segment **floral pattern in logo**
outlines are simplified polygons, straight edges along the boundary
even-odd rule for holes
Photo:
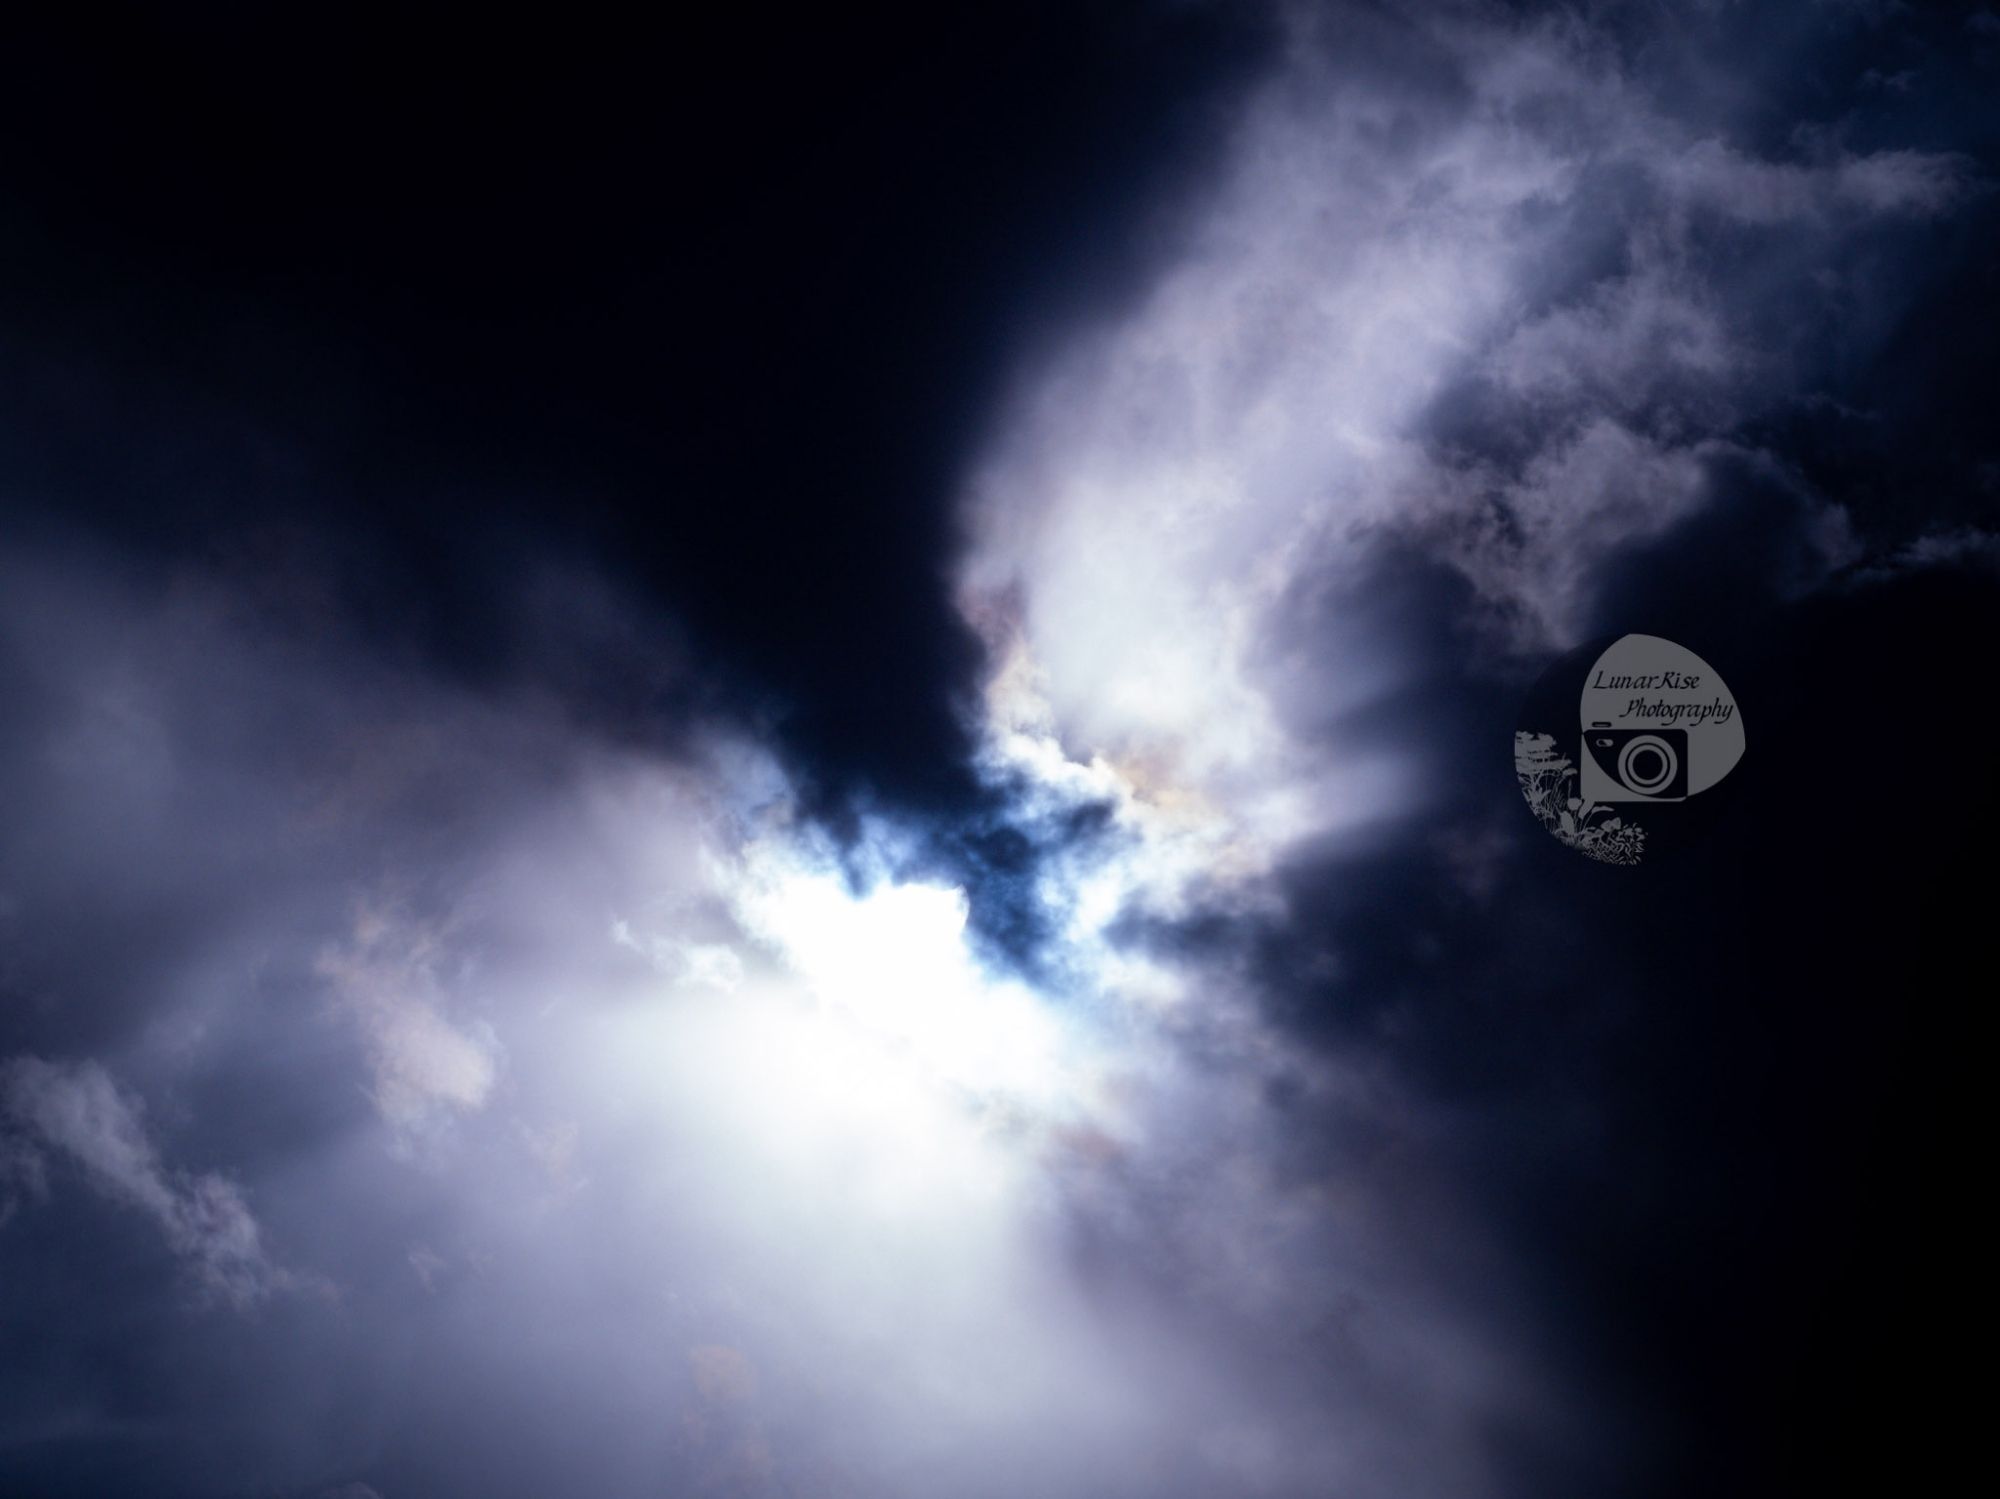
[[[1558,749],[1553,734],[1517,731],[1515,738],[1515,763],[1521,790],[1532,811],[1551,835],[1578,851],[1604,862],[1629,865],[1639,863],[1645,842],[1644,829],[1613,814],[1607,805],[1583,802],[1575,793],[1576,770],[1573,762]]]

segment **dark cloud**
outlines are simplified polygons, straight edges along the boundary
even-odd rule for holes
[[[133,20],[123,44],[69,31],[10,49],[8,130],[22,144],[5,209],[16,249],[5,378],[15,404],[6,453],[13,493],[147,544],[206,550],[274,525],[325,524],[300,544],[342,560],[335,601],[441,669],[481,681],[528,674],[602,712],[603,696],[546,657],[539,600],[522,600],[519,570],[553,551],[665,598],[738,708],[765,716],[833,805],[854,789],[943,804],[971,796],[957,698],[975,684],[979,653],[944,591],[954,470],[1008,354],[1044,319],[1117,295],[1146,260],[1149,196],[1201,165],[1218,92],[1259,56],[1258,25],[1209,9],[1039,6],[902,27],[845,15],[780,27],[724,25],[661,51],[600,37],[331,28],[309,40],[246,16]]]
[[[1975,692],[2000,597],[1987,571],[1933,571],[1788,599],[1784,548],[1795,543],[1796,497],[1721,481],[1713,507],[1606,573],[1609,628],[1642,622],[1724,659],[1755,744],[1721,821],[1696,848],[1610,883],[1524,819],[1490,734],[1514,705],[1502,684],[1463,671],[1472,654],[1441,638],[1420,681],[1341,731],[1390,739],[1442,789],[1422,811],[1352,847],[1297,858],[1285,871],[1279,917],[1209,929],[1196,950],[1248,956],[1279,1022],[1341,1054],[1375,1055],[1448,1106],[1455,1123],[1433,1145],[1548,1287],[1540,1335],[1565,1341],[1601,1431],[1649,1431],[1646,1492],[1761,1492],[1788,1482],[1845,1484],[1854,1464],[1889,1481],[1922,1414],[1905,1386],[1859,1372],[1921,1363],[1969,1268],[1934,1242],[1964,1138],[1946,1127],[1955,1072],[1933,1027],[1964,1036],[1961,971],[1970,971],[1998,803],[1988,785],[1955,785],[1937,816],[1923,815],[1910,741],[1941,714],[1972,744],[1993,733],[1991,705]],[[1895,1317],[1866,1306],[1887,1277],[1921,1277],[1950,1266]],[[1819,1432],[1837,1455],[1821,1462],[1773,1442],[1772,1424]],[[1884,1423],[1881,1439],[1832,1441],[1834,1430],[1865,1412]],[[1443,587],[1414,612],[1427,623],[1453,617],[1460,592]],[[1345,1122],[1302,1109],[1295,1127],[1331,1143]],[[1395,569],[1383,564],[1355,605],[1396,595]],[[1913,1216],[1896,1225],[1866,1205],[1881,1193]],[[1522,1492],[1545,1491],[1548,1468],[1522,1469]],[[1844,1349],[1830,1366],[1807,1350]]]

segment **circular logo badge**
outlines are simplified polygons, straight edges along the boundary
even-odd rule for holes
[[[1592,643],[1564,655],[1543,674],[1525,703],[1515,736],[1516,775],[1529,808],[1553,837],[1591,858],[1614,864],[1636,864],[1689,840],[1716,820],[1721,798],[1709,797],[1741,760],[1745,747],[1743,716],[1720,674],[1686,647],[1657,636],[1629,634]]]

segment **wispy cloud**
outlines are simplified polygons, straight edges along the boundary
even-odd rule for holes
[[[181,1172],[165,1165],[146,1129],[141,1102],[96,1062],[61,1063],[25,1055],[0,1064],[0,1111],[31,1139],[81,1170],[85,1180],[103,1196],[150,1218],[206,1296],[244,1307],[304,1282],[268,1258],[260,1229],[239,1187],[221,1174]],[[32,1179],[40,1186],[39,1167]]]
[[[415,1145],[445,1129],[454,1117],[484,1107],[499,1077],[500,1046],[491,1028],[481,1023],[455,1021],[448,1013],[449,1000],[437,967],[446,950],[438,934],[420,922],[402,919],[380,908],[368,908],[356,917],[349,940],[321,952],[315,969],[331,987],[337,1004],[364,1036],[372,1074],[371,1095],[383,1118],[406,1144]]]

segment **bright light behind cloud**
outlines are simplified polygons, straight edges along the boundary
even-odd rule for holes
[[[752,850],[736,907],[747,928],[781,954],[810,991],[822,1015],[928,1079],[982,1098],[1030,1101],[1045,1107],[1059,1100],[1065,1083],[1064,1037],[1042,1001],[1020,983],[998,979],[984,972],[966,944],[967,903],[962,891],[929,885],[885,883],[856,896],[836,872],[803,870],[777,846],[765,843]]]
[[[629,701],[708,704],[700,664],[658,666],[664,612],[588,585],[571,603],[611,667],[604,720],[572,711],[569,645],[525,652],[566,594],[528,590],[517,688],[386,665],[372,639],[263,623],[250,590],[197,572],[150,593],[105,559],[0,556],[0,627],[19,640],[8,832],[0,936],[53,934],[21,1008],[40,1055],[0,1058],[0,1225],[33,1227],[62,1193],[94,1193],[213,1303],[253,1308],[292,1364],[195,1359],[234,1406],[348,1443],[262,1487],[301,1494],[375,1456],[324,1410],[385,1399],[413,1446],[482,1453],[514,1413],[549,1473],[505,1474],[504,1491],[955,1499],[1493,1495],[1498,1448],[1560,1445],[1584,1404],[1537,1360],[1562,1337],[1519,1323],[1562,1299],[1512,1286],[1511,1217],[1470,1174],[1592,1120],[1489,1117],[1446,1082],[1513,1048],[1511,1001],[1542,1004],[1540,927],[1489,922],[1512,836],[1443,814],[1490,791],[1434,773],[1429,742],[1480,733],[1471,688],[1501,682],[1510,652],[1562,644],[1588,620],[1610,558],[1709,505],[1715,457],[1793,395],[1744,330],[1778,284],[1818,285],[1843,224],[1933,213],[1959,189],[1949,163],[1908,152],[1757,162],[1660,115],[1580,26],[1359,16],[1352,40],[1319,38],[1303,5],[1295,48],[1250,99],[1136,285],[1043,349],[965,459],[954,598],[988,651],[986,680],[884,681],[891,696],[984,687],[952,809],[854,795],[834,837],[808,814],[859,776],[692,708],[664,739]],[[1839,552],[1839,512],[1805,500],[1800,577]],[[1742,238],[1754,276],[1706,276],[1702,256]],[[1017,973],[992,957],[994,931],[1034,951]],[[348,1389],[267,1374],[338,1369]]]

